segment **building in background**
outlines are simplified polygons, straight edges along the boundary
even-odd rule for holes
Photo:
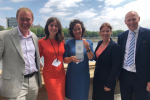
[[[14,27],[18,26],[18,25],[17,21],[15,17],[9,17],[11,18],[7,17],[6,18],[6,28],[10,27]]]

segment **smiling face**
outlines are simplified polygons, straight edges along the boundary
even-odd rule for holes
[[[108,40],[110,38],[111,32],[110,28],[107,26],[103,26],[105,27],[102,27],[99,33],[101,36],[103,40]]]
[[[56,21],[51,22],[48,26],[48,30],[50,34],[50,37],[55,37],[55,36],[58,32],[58,28],[59,30],[58,25]]]
[[[125,17],[125,23],[129,29],[129,30],[134,31],[137,29],[139,24],[138,24],[140,20],[140,19],[139,15],[135,12],[133,11],[131,11],[127,13]]]
[[[74,26],[72,31],[74,35],[74,38],[77,40],[81,40],[82,34],[82,29],[81,25],[82,24],[76,23]]]
[[[17,20],[19,28],[22,33],[28,31],[31,26],[33,22],[33,18],[31,12],[27,11],[20,10],[17,17]]]

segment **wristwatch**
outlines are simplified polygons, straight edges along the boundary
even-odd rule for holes
[[[92,50],[89,49],[85,52],[90,52]]]

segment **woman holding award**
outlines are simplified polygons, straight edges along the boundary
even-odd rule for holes
[[[70,22],[69,29],[69,33],[70,35],[73,39],[68,40],[65,45],[64,62],[69,64],[68,65],[68,66],[66,74],[66,88],[65,93],[67,98],[71,100],[86,100],[88,99],[89,87],[90,82],[89,67],[89,60],[92,60],[94,56],[93,53],[93,44],[90,40],[86,40],[81,37],[85,34],[85,28],[83,22],[77,19],[74,19],[74,20]],[[80,40],[79,44],[77,47],[77,41]],[[77,51],[81,51],[80,52],[78,55]]]
[[[99,32],[102,38],[102,40],[98,42],[98,44],[95,50],[95,59],[96,63],[94,75],[93,82],[93,96],[92,100],[114,100],[114,90],[116,82],[116,78],[119,70],[120,60],[120,55],[121,53],[120,46],[110,38],[110,36],[112,32],[112,26],[108,23],[103,23],[100,27],[100,32]]]
[[[65,100],[65,72],[63,64],[63,55],[65,51],[64,46],[64,36],[62,32],[62,27],[60,22],[58,18],[54,17],[50,17],[47,21],[46,25],[45,26],[45,31],[46,37],[42,39],[40,39],[38,43],[39,43],[39,47],[40,57],[44,56],[44,61],[43,76],[48,97],[49,100]]]

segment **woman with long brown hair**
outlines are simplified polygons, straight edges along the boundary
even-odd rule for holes
[[[65,72],[63,64],[63,55],[65,51],[64,46],[64,36],[62,32],[62,27],[60,22],[58,18],[54,17],[50,17],[47,21],[46,25],[45,26],[45,31],[46,37],[43,37],[45,38],[39,40],[39,47],[40,57],[44,56],[44,61],[43,76],[45,84],[46,90],[47,90],[48,98],[50,100],[64,100],[65,98]]]

